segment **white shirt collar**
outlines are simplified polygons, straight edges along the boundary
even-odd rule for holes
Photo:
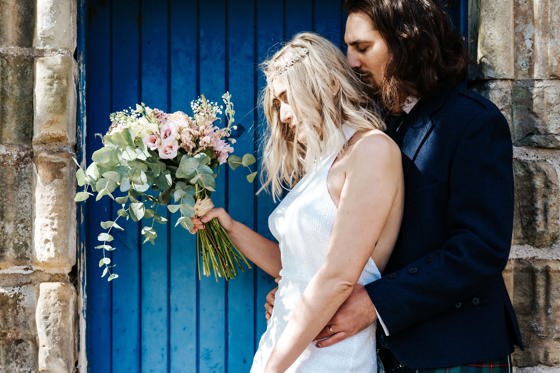
[[[419,98],[412,96],[408,96],[402,106],[402,110],[407,114],[411,113],[410,112],[417,103],[419,100]]]

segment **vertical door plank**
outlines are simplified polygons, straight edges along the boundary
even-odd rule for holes
[[[101,230],[98,221],[107,220],[110,210],[110,204],[107,199],[97,202],[90,198],[86,205],[86,258],[88,269],[86,275],[86,284],[85,289],[87,293],[86,306],[88,325],[86,332],[88,361],[88,367],[90,372],[111,372],[111,362],[111,289],[106,280],[100,278],[101,273],[97,264],[102,256],[100,251],[93,248],[98,245],[97,236]],[[96,38],[88,38],[87,45],[86,65],[87,69],[86,80],[88,105],[86,109],[87,116],[86,161],[89,166],[92,150],[97,149],[102,145],[99,138],[92,135],[96,133],[102,133],[106,130],[107,114],[110,110],[110,48],[110,14],[107,3],[88,3],[88,35],[95,34]]]
[[[285,26],[284,35],[286,40],[290,39],[297,33],[303,31],[311,31],[313,27],[313,15],[312,0],[305,1],[297,0],[285,0],[285,11],[284,28]]]
[[[141,336],[142,350],[142,372],[168,372],[168,343],[169,327],[168,300],[169,296],[168,275],[168,230],[166,225],[161,225],[156,223],[154,227],[158,236],[155,245],[148,243],[142,245],[141,254],[141,298],[142,310],[141,318],[142,332]],[[141,71],[142,75],[141,92],[141,98],[148,106],[168,110],[168,11],[168,5],[166,0],[143,0],[141,14]],[[143,225],[151,225],[151,221],[147,220]],[[161,210],[160,213],[165,217],[165,211]]]
[[[343,37],[346,17],[342,10],[342,2],[337,0],[325,0],[323,1],[314,1],[314,27],[315,31],[328,39],[341,48],[343,45]]]
[[[199,2],[199,36],[200,54],[199,58],[200,74],[200,93],[205,94],[208,99],[214,102],[220,102],[221,96],[225,90],[225,60],[226,56],[225,27],[225,0],[208,0]],[[202,277],[199,286],[200,291],[199,296],[200,301],[199,306],[199,371],[203,373],[210,372],[225,372],[225,353],[227,349],[225,333],[227,321],[225,311],[227,299],[226,285],[223,279],[216,280],[212,277]],[[215,206],[225,206],[225,171],[222,167],[219,177],[216,190],[212,195]]]
[[[255,85],[256,69],[254,28],[255,24],[255,11],[254,1],[246,1],[240,2],[228,1],[227,17],[228,21],[228,90],[232,93],[236,112],[236,123],[245,129],[234,146],[236,154],[240,156],[246,153],[255,154],[255,112],[256,104]],[[240,273],[237,278],[228,283],[227,314],[228,323],[227,338],[228,343],[227,360],[227,372],[232,373],[243,373],[249,371],[253,357],[255,348],[253,341],[254,330],[253,317],[255,310],[255,304],[253,294],[253,284],[256,268]],[[252,185],[245,179],[250,171],[242,167],[234,171],[229,170],[228,185],[228,210],[233,217],[250,227],[254,227],[255,196],[257,179]],[[257,169],[255,164],[252,168]]]
[[[122,219],[118,222],[126,231],[114,231],[116,250],[112,253],[116,271],[120,277],[106,286],[111,286],[113,291],[112,334],[113,361],[112,366],[114,372],[139,372],[140,353],[139,262],[139,224],[130,220],[126,221]],[[111,111],[118,111],[132,107],[139,101],[139,42],[138,27],[139,9],[137,4],[124,4],[118,1],[113,1],[111,13],[111,35],[112,39],[111,72],[111,90],[112,104]],[[112,216],[116,217],[120,206],[114,203]],[[109,118],[106,118],[105,125],[109,125]]]
[[[171,230],[170,290],[170,331],[170,372],[180,372],[191,369],[195,373],[198,360],[197,353],[197,332],[198,328],[197,300],[198,278],[196,264],[196,242],[195,237],[179,226],[175,228],[176,216],[168,222]],[[197,14],[196,1],[171,0],[170,9],[170,83],[171,88],[170,105],[171,111],[181,110],[191,116],[190,103],[197,95],[198,76],[197,37]]]
[[[277,1],[270,2],[265,0],[257,0],[257,61],[259,64],[268,58],[272,56],[274,52],[278,50],[283,40],[283,1]],[[258,343],[261,335],[266,328],[266,320],[264,317],[263,307],[266,295],[270,290],[276,286],[272,278],[264,272],[259,270],[257,273],[257,277],[255,285],[255,299],[256,305],[254,318],[255,326],[255,343]],[[268,228],[268,217],[275,206],[269,193],[262,192],[257,196],[256,227],[258,232],[272,239],[273,239]],[[262,141],[263,136],[266,132],[266,119],[262,110],[262,104],[258,106],[257,130],[257,138],[259,142]],[[265,78],[260,70],[258,73],[258,91],[261,93],[266,84]],[[263,155],[262,149],[259,149],[258,160],[260,166]]]

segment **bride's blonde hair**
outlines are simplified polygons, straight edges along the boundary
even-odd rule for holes
[[[346,141],[342,127],[342,123],[358,130],[385,129],[384,124],[378,115],[372,100],[367,94],[365,84],[355,75],[341,51],[331,42],[317,34],[308,32],[298,34],[269,59],[263,62],[261,66],[267,80],[267,85],[262,96],[264,111],[268,123],[263,156],[263,188],[270,188],[274,199],[279,198],[285,188],[291,188],[323,157],[342,148]],[[298,121],[294,130],[280,120],[278,107],[274,105],[271,90],[272,81],[277,78],[285,79],[287,86],[287,99]],[[305,133],[305,145],[297,141],[300,130]]]

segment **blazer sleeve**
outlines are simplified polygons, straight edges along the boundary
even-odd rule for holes
[[[425,255],[395,272],[385,274],[383,278],[366,286],[367,291],[388,329],[390,334],[397,333],[419,322],[424,322],[453,307],[457,303],[473,295],[487,283],[501,276],[510,252],[513,221],[513,186],[511,138],[507,122],[497,108],[485,107],[473,120],[465,124],[454,152],[448,160],[450,164],[448,186],[448,200],[440,214],[445,225],[445,236],[440,247],[418,248]],[[399,255],[396,249],[393,255]]]

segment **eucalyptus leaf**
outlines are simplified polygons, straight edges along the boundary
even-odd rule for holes
[[[126,149],[121,153],[121,157],[125,160],[128,161],[132,161],[137,159],[137,154],[135,150],[131,147],[126,147]]]
[[[175,176],[181,179],[188,179],[192,178],[195,174],[198,167],[200,163],[196,158],[185,155],[181,159],[180,163],[177,169]]]
[[[115,200],[118,204],[125,204],[128,200],[128,196],[122,196],[120,197],[116,197]]]
[[[85,185],[86,181],[86,175],[83,169],[79,168],[76,173],[77,184],[81,187]]]
[[[114,280],[118,278],[120,276],[117,274],[113,273],[108,277],[107,281],[109,282]]]
[[[102,174],[103,178],[105,178],[112,181],[117,184],[119,183],[121,179],[121,175],[118,172],[114,171],[107,171]]]
[[[111,246],[106,244],[100,244],[102,245],[98,245],[93,248],[98,249],[102,249],[106,251],[112,251],[115,249]]]
[[[83,192],[77,192],[74,198],[75,203],[76,202],[80,202],[84,201],[88,199],[90,195],[91,194],[85,191],[81,191]]]
[[[131,203],[130,206],[130,213],[133,220],[133,221],[137,221],[141,220],[144,216],[145,211],[145,207],[143,203],[141,202],[137,202],[135,203]]]
[[[200,164],[206,165],[210,164],[211,160],[212,160],[210,156],[207,154],[203,152],[195,155],[194,158],[198,160]]]
[[[191,218],[195,216],[195,214],[194,205],[186,204],[181,204],[180,207],[181,215]]]
[[[113,236],[108,233],[100,233],[97,238],[99,240],[97,241],[106,242],[110,242],[114,240]]]
[[[256,175],[257,177],[257,172],[254,172],[250,173],[250,174],[246,176],[246,178],[249,183],[253,183],[255,179]]]
[[[248,153],[244,155],[242,159],[242,164],[244,167],[248,167],[253,164],[256,163],[256,158],[251,154]]]
[[[93,181],[97,180],[100,176],[99,170],[97,164],[95,163],[91,163],[86,169],[86,176],[92,180]]]
[[[95,151],[92,155],[92,160],[98,164],[106,167],[110,167],[118,164],[118,157],[116,152],[114,148],[108,147],[104,147]]]
[[[144,218],[150,219],[150,218],[154,217],[155,213],[153,209],[147,208],[149,209],[145,209]]]
[[[100,224],[103,229],[107,229],[114,228],[122,231],[125,229],[120,226],[114,221],[102,221]]]
[[[235,170],[236,169],[240,166],[242,165],[242,158],[236,155],[230,155],[228,158],[227,162],[231,169]]]
[[[120,191],[124,193],[125,192],[127,192],[130,188],[131,187],[130,183],[130,179],[128,177],[124,177],[121,179],[120,186]]]
[[[167,205],[167,209],[172,213],[176,213],[180,208],[180,205],[175,204],[173,205]]]
[[[104,265],[107,265],[111,263],[111,259],[107,257],[103,257],[105,258],[102,258],[99,262],[98,266],[101,267]]]
[[[194,224],[190,218],[184,217],[182,217],[178,219],[175,226],[181,225],[182,227],[190,232],[194,228]]]

